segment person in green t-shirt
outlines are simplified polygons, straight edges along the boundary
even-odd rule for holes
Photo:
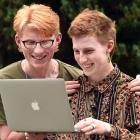
[[[60,44],[62,36],[60,32],[59,17],[50,7],[40,4],[33,4],[29,6],[23,5],[17,12],[14,18],[13,27],[16,33],[15,37],[15,41],[18,47],[19,52],[21,52],[25,59],[22,60],[9,65],[4,68],[0,69],[0,79],[6,79],[10,78],[13,79],[46,78],[63,78],[66,82],[66,89],[69,94],[74,92],[79,85],[77,81],[71,81],[76,78],[83,73],[80,69],[74,67],[59,60],[53,59],[54,54],[58,49],[58,45]],[[0,99],[0,140],[25,140],[25,133],[28,137],[27,133],[14,132],[9,129],[6,124],[6,120],[2,103],[1,98]],[[39,140],[45,138],[45,136],[40,134],[41,135],[36,135],[32,134],[29,139]]]
[[[76,81],[72,81],[84,72],[79,69],[67,64],[53,58],[54,54],[58,49],[58,45],[60,44],[62,36],[60,32],[59,17],[50,7],[40,4],[31,4],[30,6],[24,5],[18,10],[14,18],[13,27],[16,33],[15,37],[15,41],[18,47],[18,49],[23,55],[25,59],[22,60],[9,65],[4,68],[0,69],[0,79],[7,79],[9,78],[14,79],[44,78],[50,77],[57,78],[64,78],[66,81],[66,88],[67,94],[71,95],[76,91],[80,84]],[[10,130],[6,124],[6,120],[2,103],[1,98],[0,99],[0,140],[24,140],[29,138],[31,140],[36,140],[49,139],[45,136],[40,134],[38,135],[25,133],[15,132]],[[130,88],[138,93],[140,92],[139,83],[139,77],[130,84]]]

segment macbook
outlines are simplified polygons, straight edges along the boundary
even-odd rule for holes
[[[16,131],[42,132],[74,132],[74,123],[72,117],[68,98],[66,92],[65,87],[65,83],[63,79],[57,79],[49,78],[47,79],[0,79],[0,92],[5,112],[7,123],[10,129]]]

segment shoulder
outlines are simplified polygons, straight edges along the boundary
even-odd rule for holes
[[[62,73],[64,77],[64,75],[68,75],[72,77],[73,78],[68,80],[70,80],[74,79],[78,77],[83,74],[82,70],[69,64],[63,62],[59,60],[57,60],[57,61],[59,65],[59,71],[62,76]]]
[[[57,60],[58,63],[60,67],[63,67],[61,68],[67,69],[71,71],[76,71],[82,73],[83,73],[81,69],[77,67],[71,65],[63,62],[59,60]]]
[[[21,67],[21,61],[17,61],[17,62],[10,64],[7,66],[1,69],[0,70],[0,78],[3,79],[12,79],[21,78],[21,75],[23,75],[22,72],[23,74]]]
[[[122,72],[120,72],[119,81],[120,84],[127,84],[133,80],[134,78]]]
[[[134,78],[130,76],[122,72],[121,72],[119,77],[117,81],[118,85],[117,86],[118,95],[122,95],[123,93],[123,96],[130,96],[135,95],[133,91],[132,93],[128,88],[129,81],[130,83],[133,79]]]

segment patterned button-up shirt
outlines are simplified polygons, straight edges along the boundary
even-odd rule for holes
[[[85,75],[79,77],[80,87],[78,93],[75,93],[71,100],[71,103],[72,113],[75,123],[76,123],[82,119],[89,117],[92,117],[111,124],[111,132],[110,136],[100,135],[95,135],[95,134],[88,137],[83,134],[75,134],[65,135],[61,136],[61,134],[58,139],[63,140],[140,140],[140,96],[134,95],[136,94],[132,92],[127,88],[127,84],[133,79],[131,77],[123,73],[115,66],[114,70],[104,79],[98,83],[94,82],[90,83]]]

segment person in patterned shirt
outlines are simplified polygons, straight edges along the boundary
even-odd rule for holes
[[[110,61],[116,46],[116,34],[115,23],[111,19],[101,12],[96,10],[91,10],[85,9],[73,20],[68,31],[68,33],[72,40],[75,59],[84,72],[83,76],[79,76],[78,80],[80,84],[80,88],[78,90],[71,99],[71,103],[72,113],[75,123],[75,130],[82,133],[71,134],[60,137],[60,139],[83,140],[140,140],[140,97],[133,92],[128,89],[128,83],[133,80],[133,78],[120,71],[117,65]]]

